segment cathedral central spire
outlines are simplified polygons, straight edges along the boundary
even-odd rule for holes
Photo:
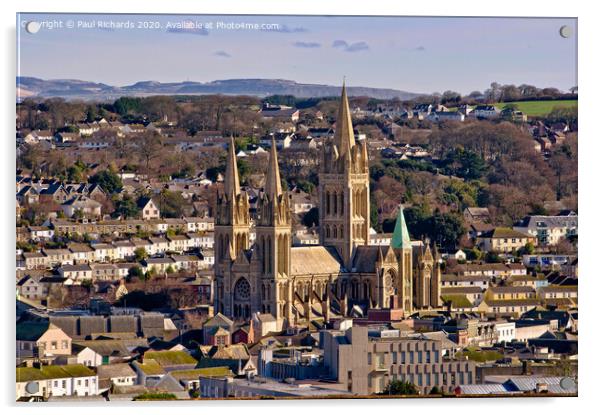
[[[282,188],[277,156],[276,145],[274,138],[272,138],[272,144],[269,159],[265,185],[265,191],[272,201],[273,200],[282,194]]]
[[[231,137],[227,156],[226,164],[226,168],[224,182],[224,190],[225,194],[237,196],[241,193],[238,172],[235,150],[235,145],[233,136]]]
[[[341,98],[336,124],[336,129],[334,137],[334,141],[341,155],[350,155],[351,150],[355,145],[355,139],[354,135],[351,115],[348,100],[345,83],[343,83]]]

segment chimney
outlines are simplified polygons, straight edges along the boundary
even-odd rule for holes
[[[530,375],[531,373],[531,362],[527,360],[524,360],[522,363],[522,374],[525,375]]]

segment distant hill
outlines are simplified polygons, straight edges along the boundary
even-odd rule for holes
[[[141,81],[125,86],[113,86],[105,84],[79,80],[65,79],[47,80],[31,77],[17,77],[17,90],[24,92],[19,97],[34,96],[46,98],[53,97],[61,97],[67,99],[102,100],[111,100],[123,96],[176,95],[197,95],[212,94],[247,95],[263,97],[270,95],[293,95],[300,98],[338,96],[340,92],[340,86],[335,86],[316,84],[303,84],[288,80],[276,79],[240,79],[218,80],[205,83],[197,82],[188,82],[164,83],[153,81]],[[398,98],[403,100],[412,99],[420,94],[399,90],[383,88],[374,88],[358,86],[349,86],[347,95],[354,96],[366,96],[379,99],[387,99]]]

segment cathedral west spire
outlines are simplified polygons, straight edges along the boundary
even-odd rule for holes
[[[226,167],[223,185],[223,189],[218,189],[216,197],[214,242],[215,252],[215,288],[217,295],[214,299],[216,311],[231,315],[241,316],[241,308],[233,309],[232,304],[224,300],[227,287],[232,284],[230,271],[230,265],[241,253],[249,248],[250,219],[249,210],[249,200],[246,192],[241,191],[235,152],[234,138],[231,138],[226,158]]]
[[[292,304],[287,295],[289,288],[287,279],[290,274],[292,227],[289,196],[283,191],[279,169],[276,144],[273,138],[270,151],[263,192],[259,198],[257,207],[258,215],[255,248],[257,252],[256,259],[259,263],[260,275],[258,283],[261,287],[262,294],[258,307],[263,312],[271,313],[278,319],[291,319]]]
[[[272,137],[272,144],[269,157],[268,168],[266,177],[266,181],[265,185],[264,190],[269,197],[273,200],[282,194],[282,188],[280,175],[279,170],[276,147],[275,141]]]
[[[241,193],[238,172],[236,156],[235,151],[235,144],[234,139],[235,138],[231,137],[226,161],[226,168],[224,180],[224,193],[230,196],[234,195],[235,197]]]

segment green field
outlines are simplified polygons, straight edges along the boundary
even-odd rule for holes
[[[579,101],[575,100],[552,100],[548,101],[526,101],[503,103],[498,103],[494,105],[501,110],[508,104],[513,104],[517,106],[519,111],[521,111],[530,117],[541,117],[547,115],[555,108],[559,107],[564,108],[577,107]],[[458,107],[450,107],[449,111],[457,111]],[[473,104],[471,108],[475,107]]]
[[[555,108],[560,107],[564,108],[577,106],[577,100],[552,100],[550,101],[531,101],[513,102],[518,108],[518,110],[523,112],[528,116],[545,116]],[[506,103],[500,103],[495,106],[502,110],[506,104]]]

